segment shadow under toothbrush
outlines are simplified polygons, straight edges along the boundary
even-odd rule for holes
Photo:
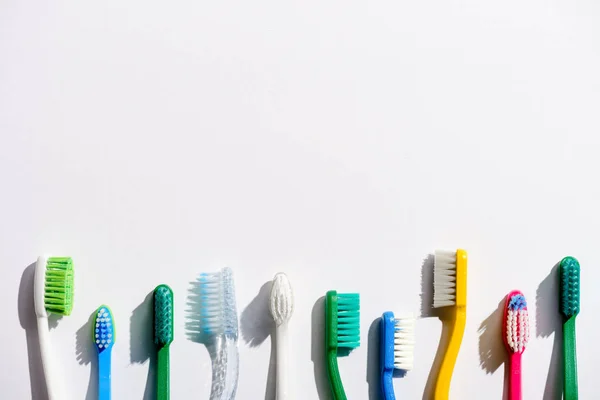
[[[31,400],[44,400],[48,398],[44,374],[41,362],[41,353],[39,345],[36,314],[35,313],[33,293],[34,293],[34,287],[35,269],[36,263],[34,262],[26,267],[22,274],[19,287],[18,298],[18,315],[21,327],[25,330],[27,349],[29,372],[31,396]],[[56,326],[57,320],[49,320],[51,329]]]
[[[321,296],[315,303],[312,309],[311,316],[311,359],[313,363],[313,370],[318,396],[320,400],[329,400],[332,396],[327,375],[325,353],[325,297]]]
[[[508,354],[502,338],[503,325],[503,315],[506,302],[506,298],[503,298],[498,304],[497,308],[481,323],[478,330],[479,338],[479,344],[480,366],[487,374],[494,374],[504,364],[503,395],[503,399],[508,399],[509,389],[510,367],[508,362]]]
[[[380,353],[379,345],[380,324],[381,318],[377,318],[370,325],[368,333],[367,356],[367,368],[366,379],[368,384],[369,400],[378,400],[382,399],[381,388]]]
[[[499,302],[497,307],[480,325],[478,329],[479,339],[479,345],[480,367],[488,374],[494,374],[508,359],[506,349],[502,338],[503,326],[502,327],[504,308],[506,302],[505,298]]]
[[[551,357],[543,395],[543,400],[552,400],[562,398],[563,386],[563,360],[562,347],[563,343],[562,328],[562,317],[559,311],[559,275],[558,270],[560,262],[553,266],[550,272],[542,281],[538,287],[536,293],[536,336],[543,338],[554,337]]]
[[[272,285],[272,281],[267,281],[260,289],[257,295],[242,312],[240,316],[240,329],[242,338],[251,348],[260,346],[271,334],[275,327],[274,321],[271,315],[269,306],[270,296]]]
[[[272,281],[269,281],[262,285],[257,295],[242,312],[240,318],[240,328],[242,339],[252,348],[260,346],[270,335],[271,348],[269,365],[267,375],[267,382],[265,390],[265,400],[274,400],[276,397],[276,364],[277,360],[276,349],[276,338],[273,334],[275,328],[275,324],[270,311],[269,304],[272,285]]]
[[[154,342],[153,327],[154,326],[153,299],[154,291],[151,291],[137,307],[133,311],[130,318],[130,364],[144,364],[148,361],[148,370],[143,398],[143,400],[150,400],[156,398],[156,369],[157,367],[156,346]]]
[[[98,374],[98,367],[97,352],[92,337],[92,330],[95,318],[96,312],[95,310],[90,316],[84,325],[79,328],[76,333],[76,359],[80,365],[90,365],[90,375],[85,400],[93,400],[97,399],[98,393],[98,382],[97,378]]]

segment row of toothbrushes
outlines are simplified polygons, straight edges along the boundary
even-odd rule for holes
[[[234,399],[236,394],[239,362],[238,345],[238,319],[232,270],[225,268],[218,272],[201,274],[197,286],[197,323],[190,327],[209,350],[214,365],[210,399]],[[466,295],[467,253],[460,249],[455,252],[436,251],[434,259],[434,290],[433,307],[439,310],[440,317],[450,330],[450,338],[440,369],[434,391],[434,399],[448,400],[451,377],[462,340],[466,319]],[[52,366],[53,359],[50,355],[48,314],[70,315],[73,304],[73,261],[67,257],[40,257],[36,265],[34,297],[43,367],[46,378],[49,400],[62,400],[66,398],[55,376],[57,369]],[[334,400],[346,399],[337,363],[337,356],[360,346],[360,298],[358,294],[344,294],[329,290],[325,300],[325,356],[328,375]],[[413,365],[414,331],[415,321],[413,316],[398,317],[387,311],[381,318],[380,340],[381,386],[383,399],[395,399],[392,379],[396,370],[409,371]],[[573,257],[565,257],[560,264],[560,310],[564,318],[564,349],[565,375],[564,396],[566,400],[578,399],[575,341],[575,318],[579,311],[579,263]],[[507,297],[503,323],[502,337],[511,356],[510,399],[521,399],[521,357],[530,334],[526,300],[520,291],[512,291]],[[159,285],[154,292],[154,337],[157,348],[157,400],[169,400],[169,346],[173,340],[173,292],[167,285]],[[287,324],[292,315],[294,306],[292,288],[285,274],[278,274],[273,281],[270,302],[270,311],[276,324],[276,343],[277,347],[276,382],[277,400],[287,400],[286,364],[287,360]],[[110,400],[110,367],[111,351],[115,341],[114,319],[110,308],[103,305],[95,313],[92,337],[98,353],[99,400]]]
[[[440,320],[450,329],[450,339],[439,370],[433,396],[434,400],[445,400],[449,399],[450,383],[464,332],[466,317],[466,291],[467,253],[460,249],[455,252],[436,251],[434,258],[434,292],[433,307],[439,309]],[[346,397],[337,366],[337,354],[359,347],[359,294],[340,294],[331,290],[326,297],[326,329],[327,367],[334,400],[345,400]],[[384,312],[380,322],[380,363],[381,393],[384,400],[395,400],[393,377],[396,371],[405,372],[413,368],[413,353],[415,342],[415,318],[410,315],[397,317],[391,312]],[[575,320],[580,308],[580,265],[574,257],[565,257],[559,264],[559,311],[563,316],[564,400],[578,400]],[[529,318],[526,299],[522,292],[515,290],[506,295],[501,335],[509,356],[510,374],[508,400],[522,400],[522,381],[521,358],[529,339]]]

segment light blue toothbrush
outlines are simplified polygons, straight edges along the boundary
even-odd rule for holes
[[[115,333],[114,322],[111,310],[107,306],[103,305],[98,308],[95,317],[95,321],[93,329],[93,338],[98,354],[98,400],[111,400],[111,354],[115,339]]]

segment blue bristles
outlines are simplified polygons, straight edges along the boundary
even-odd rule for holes
[[[512,296],[509,302],[509,309],[514,310],[522,310],[526,308],[527,307],[527,303],[525,297],[522,295],[514,295],[516,296]]]

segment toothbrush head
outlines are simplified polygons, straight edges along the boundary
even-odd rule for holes
[[[95,314],[93,332],[93,340],[98,353],[112,349],[115,341],[115,333],[114,320],[110,308],[105,305],[101,305],[97,310]]]
[[[413,368],[414,360],[415,330],[415,319],[413,315],[409,314],[399,318],[394,316],[393,312],[385,312],[382,317],[380,330],[381,338],[381,356],[380,360],[382,370],[394,371],[394,369],[404,371],[408,371]]]
[[[174,325],[174,313],[173,294],[172,289],[168,286],[163,284],[156,287],[154,291],[154,341],[157,346],[161,347],[170,345],[173,341]]]
[[[359,294],[339,294],[335,291],[328,291],[326,297],[325,303],[326,313],[326,343],[329,349],[343,349],[350,351],[360,346],[360,298]]]
[[[529,318],[526,299],[520,291],[511,291],[506,297],[506,304],[504,309],[503,330],[503,340],[506,348],[509,353],[523,353],[528,342],[530,335]]]
[[[456,251],[450,251],[436,250],[434,256],[434,292],[433,307],[436,308],[450,306],[458,306],[462,307],[466,306],[466,286],[467,264],[467,255],[466,251],[460,249]]]
[[[74,271],[72,258],[68,257],[39,257],[36,266],[35,294],[34,298],[36,313],[39,317],[55,314],[67,316],[71,314],[73,306],[74,276]]]
[[[573,257],[564,257],[559,266],[560,282],[560,311],[565,319],[568,319],[577,315],[580,310],[580,263]]]
[[[238,319],[233,274],[231,268],[224,268],[216,273],[204,273],[200,275],[199,282],[200,316],[200,325],[201,335],[210,337],[218,335],[222,335],[237,340],[238,336]]]
[[[270,311],[276,325],[278,326],[289,321],[294,311],[294,299],[292,287],[287,277],[284,273],[277,273],[273,280],[270,298]]]

